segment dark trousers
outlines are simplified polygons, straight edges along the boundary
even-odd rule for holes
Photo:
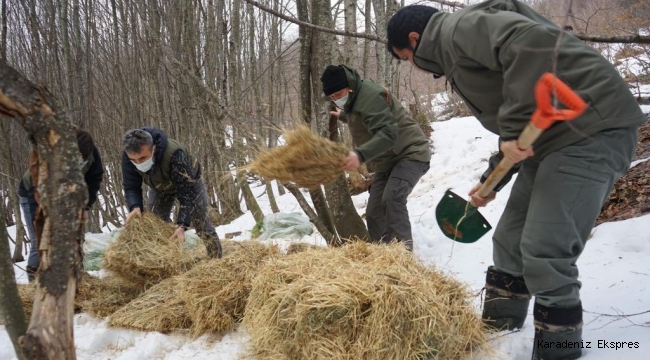
[[[19,201],[25,220],[25,226],[27,229],[28,236],[30,240],[30,252],[28,257],[27,266],[33,268],[38,268],[40,264],[39,254],[38,253],[38,241],[34,227],[34,219],[38,205],[32,196],[25,197],[19,196]]]
[[[582,252],[597,218],[614,184],[629,167],[637,143],[637,127],[606,130],[550,154],[540,161],[531,158],[524,161],[514,184],[504,212],[495,230],[493,238],[494,264],[497,269],[515,276],[523,276],[530,293],[536,297],[536,302],[547,307],[563,307],[574,306],[580,303],[577,261]]]
[[[407,206],[407,198],[420,178],[429,170],[429,163],[407,160],[400,160],[387,172],[376,172],[369,190],[369,197],[366,212],[366,219],[371,240],[375,242],[388,242],[394,239],[405,242],[407,247],[412,250],[413,245],[412,240],[411,226]]]
[[[208,215],[208,200],[206,191],[203,182],[199,181],[196,185],[197,187],[196,191],[197,197],[194,201],[194,205],[191,211],[192,218],[191,222],[191,226],[195,228],[198,234],[203,240],[207,248],[210,249],[211,244],[219,243],[219,239],[214,227],[211,222]],[[149,189],[148,194],[147,210],[155,214],[164,221],[171,222],[170,216],[172,208],[176,199],[174,195],[166,195],[153,189]]]

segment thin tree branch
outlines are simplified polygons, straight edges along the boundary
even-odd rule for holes
[[[387,39],[383,39],[371,34],[350,32],[346,31],[342,31],[321,26],[316,25],[306,22],[297,19],[283,14],[265,6],[254,0],[244,0],[248,3],[262,10],[278,17],[284,20],[306,27],[316,30],[337,35],[347,36],[359,38],[363,38],[374,41],[382,43],[387,43]]]
[[[627,36],[616,36],[596,35],[592,35],[584,34],[578,33],[580,34],[572,34],[581,40],[586,41],[600,43],[615,43],[630,44],[634,43],[641,44],[650,44],[650,36],[646,36],[638,34],[631,35]]]
[[[290,183],[283,183],[282,185],[290,192],[292,193],[297,200],[299,204],[312,223],[316,226],[317,229],[325,239],[327,244],[331,246],[337,245],[338,239],[329,231],[325,225],[320,219],[316,213],[308,203],[298,187],[294,184]]]
[[[465,4],[452,1],[438,0],[426,0],[424,1],[437,3],[439,4],[448,6],[453,7],[463,8],[466,6]]]

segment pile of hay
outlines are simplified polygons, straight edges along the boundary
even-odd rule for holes
[[[341,169],[350,150],[346,145],[333,142],[314,133],[306,126],[299,126],[297,129],[284,133],[286,145],[273,148],[269,150],[262,150],[253,163],[246,168],[251,170],[268,179],[276,179],[281,182],[293,182],[302,187],[310,189],[316,188],[322,184],[327,184],[333,182],[343,173]]]
[[[143,290],[143,289],[116,277],[98,278],[84,273],[79,283],[75,298],[75,312],[86,312],[97,317],[103,318],[112,314],[120,308],[136,298]],[[26,284],[19,284],[18,289],[21,300],[27,316],[27,318],[31,317],[36,289],[36,282]]]
[[[105,253],[104,260],[104,267],[120,277],[139,285],[147,286],[158,283],[162,280],[185,272],[191,268],[202,258],[206,256],[205,246],[200,244],[191,249],[187,249],[183,244],[175,240],[168,240],[175,230],[176,226],[163,221],[151,213],[145,213],[140,218],[132,219],[114,242],[110,244]]]
[[[99,278],[89,275],[84,275],[80,284],[78,292],[75,299],[75,306],[82,312],[86,312],[99,318],[103,318],[111,315],[125,305],[139,296],[145,290],[141,287],[133,284],[118,277],[112,276],[103,278]]]
[[[176,330],[190,329],[193,336],[199,336],[206,333],[214,333],[218,334],[232,330],[242,319],[253,279],[266,259],[280,254],[276,246],[270,247],[254,242],[239,244],[223,241],[224,249],[229,249],[222,259],[214,259],[203,261],[186,273],[164,280],[150,288],[138,298],[122,308],[109,318],[109,326],[129,328],[145,331],[155,331],[166,333]]]
[[[191,321],[189,317],[186,313],[184,301],[179,297],[179,291],[182,284],[176,276],[162,281],[148,289],[141,295],[121,308],[109,317],[108,325],[114,327],[121,327],[144,331],[157,331],[163,333],[168,333],[175,330],[188,329],[191,325]]]
[[[297,243],[291,243],[287,249],[285,254],[293,254],[303,252],[312,249],[319,249],[322,247],[321,246],[305,243],[299,242]]]
[[[471,295],[465,286],[437,271],[422,266],[402,245],[375,245],[363,243],[352,243],[339,248],[312,249],[284,257],[270,259],[254,280],[243,323],[252,337],[253,351],[257,359],[442,359],[449,360],[465,358],[487,342],[480,316],[471,305]]]
[[[33,308],[34,301],[36,290],[36,284],[33,282],[28,284],[17,284],[18,292],[24,308],[27,320],[31,317],[31,315]]]
[[[276,246],[269,247],[258,243],[247,245],[237,252],[225,257],[221,260],[214,260],[202,263],[179,277],[181,285],[180,290],[180,296],[186,304],[186,311],[192,321],[191,331],[194,336],[199,336],[206,333],[222,333],[230,331],[241,321],[252,285],[252,281],[262,266],[264,261],[271,257],[276,257],[281,254]]]

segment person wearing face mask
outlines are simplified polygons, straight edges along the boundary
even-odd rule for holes
[[[493,235],[493,265],[487,269],[483,315],[486,324],[497,329],[521,329],[527,316],[530,299],[534,296],[535,342],[533,360],[577,359],[582,355],[579,348],[546,347],[541,345],[581,341],[583,321],[577,261],[585,246],[597,217],[615,182],[628,169],[636,148],[638,128],[646,119],[624,80],[610,62],[581,40],[567,33],[518,0],[493,0],[476,4],[452,13],[444,13],[427,6],[407,6],[396,12],[387,25],[388,49],[395,58],[411,62],[416,67],[440,77],[444,75],[451,87],[465,102],[484,127],[499,136],[499,152],[490,159],[488,168],[479,181],[484,182],[503,156],[518,165],[495,189],[500,190],[518,170],[518,175],[503,213]],[[544,72],[552,72],[590,105],[583,114],[570,122],[556,122],[527,150],[520,150],[516,141],[536,109],[535,85]],[[485,206],[496,197],[496,191],[484,198],[477,195],[479,183],[469,193],[473,206]]]
[[[417,122],[409,116],[407,112],[397,99],[385,88],[368,80],[362,80],[356,70],[343,65],[336,66],[332,65],[326,67],[321,77],[324,94],[330,98],[338,109],[330,114],[347,123],[356,148],[349,154],[343,167],[347,171],[355,170],[364,162],[375,173],[369,191],[369,197],[366,213],[367,224],[371,240],[375,242],[389,242],[393,240],[404,242],[408,249],[413,250],[413,241],[407,207],[407,198],[420,178],[428,171],[431,155],[429,142]]]
[[[132,218],[140,216],[144,209],[142,187],[143,182],[148,185],[147,210],[155,214],[166,222],[170,222],[170,214],[175,201],[178,200],[180,204],[176,220],[178,227],[169,240],[185,241],[185,232],[192,224],[205,243],[209,256],[213,258],[221,258],[222,250],[219,238],[208,216],[208,199],[201,175],[201,167],[198,161],[184,146],[174,139],[169,139],[163,131],[150,127],[128,130],[123,137],[122,169],[123,185],[129,213],[126,219],[127,224]]]
[[[101,182],[102,182],[104,173],[102,161],[98,149],[95,147],[93,139],[89,132],[82,130],[76,130],[76,137],[81,157],[80,162],[81,168],[88,191],[88,200],[82,217],[85,222],[88,218],[90,209],[96,201]],[[38,240],[34,226],[38,204],[36,197],[30,170],[26,170],[20,182],[18,190],[19,202],[25,218],[25,223],[31,246],[26,268],[29,281],[33,281],[36,273],[40,264],[40,260],[38,250]]]

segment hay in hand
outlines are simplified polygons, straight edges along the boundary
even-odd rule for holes
[[[377,245],[362,243],[352,243],[339,248],[312,249],[284,257],[269,260],[254,280],[243,323],[252,337],[253,351],[258,359],[300,358],[319,359],[462,359],[487,342],[480,317],[471,306],[471,296],[466,287],[438,271],[427,268],[420,263],[401,244]]]
[[[254,162],[245,168],[251,170],[268,179],[276,179],[281,182],[293,182],[302,187],[313,189],[321,185],[333,182],[343,173],[342,167],[350,150],[346,145],[333,142],[314,133],[306,126],[300,126],[296,129],[284,133],[286,145],[273,148],[269,150],[261,150]]]
[[[275,245],[271,247],[258,243],[251,242],[240,246],[238,250],[219,260],[212,260],[201,263],[186,273],[178,277],[181,287],[179,292],[180,298],[185,302],[185,310],[192,322],[191,331],[194,336],[199,336],[206,333],[214,333],[218,334],[230,331],[241,321],[250,291],[252,280],[257,274],[264,261],[270,257],[279,256],[279,251]]]
[[[178,277],[172,277],[164,280],[150,288],[137,298],[121,308],[109,317],[108,325],[112,327],[120,327],[134,329],[144,331],[157,331],[163,333],[168,333],[175,330],[189,329],[191,325],[191,320],[186,312],[184,301],[180,298],[179,291],[182,285]]]
[[[114,242],[110,244],[106,251],[104,259],[104,267],[120,277],[139,285],[149,286],[169,277],[180,274],[192,268],[199,259],[206,256],[205,246],[200,244],[191,249],[187,249],[184,245],[175,240],[168,240],[176,229],[174,225],[164,222],[153,214],[145,213],[141,217],[131,220]]]

